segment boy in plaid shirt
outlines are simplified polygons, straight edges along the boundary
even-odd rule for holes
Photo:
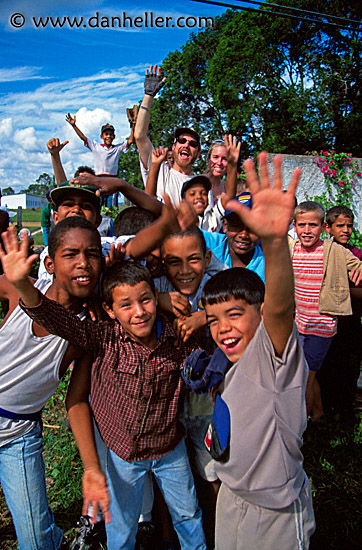
[[[94,521],[99,505],[103,511],[107,532],[107,545],[109,549],[134,549],[138,518],[141,510],[144,481],[147,472],[152,471],[166,500],[182,549],[206,549],[201,517],[183,438],[177,420],[181,384],[180,369],[193,348],[192,344],[174,345],[175,333],[166,318],[157,314],[157,292],[147,269],[133,262],[117,262],[107,271],[103,281],[104,307],[111,319],[97,324],[90,321],[78,322],[77,318],[45,297],[28,283],[29,261],[14,239],[8,246],[8,254],[3,260],[4,268],[21,297],[25,311],[38,323],[93,355],[91,378],[88,369],[80,369],[74,372],[67,400],[70,421],[85,468],[83,479],[84,513],[92,503],[94,510]],[[101,472],[95,446],[92,422],[92,413],[107,449],[106,473]],[[91,399],[90,406],[88,400],[89,387]]]

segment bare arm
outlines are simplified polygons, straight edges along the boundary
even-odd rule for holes
[[[84,143],[85,145],[87,142],[87,138],[83,133],[76,125],[76,118],[75,114],[73,118],[70,114],[71,113],[67,113],[66,117],[66,121],[71,125],[76,133]]]
[[[152,151],[152,161],[145,189],[145,193],[148,195],[157,198],[157,182],[160,169],[162,163],[165,159],[168,151],[168,148],[158,147]]]
[[[61,144],[59,138],[51,138],[47,143],[47,147],[51,157],[54,175],[58,186],[68,180],[67,179],[60,157],[60,152],[70,141],[66,141]]]
[[[156,199],[148,195],[143,191],[135,187],[124,180],[116,177],[111,177],[93,176],[87,173],[83,173],[78,177],[69,181],[72,183],[86,185],[91,185],[99,188],[101,194],[105,194],[108,195],[116,192],[120,192],[133,203],[138,206],[150,211],[157,217],[161,215],[162,207],[162,203]]]
[[[260,180],[257,175],[252,160],[248,159],[244,164],[249,187],[253,198],[253,206],[251,210],[241,204],[234,201],[229,203],[228,207],[236,212],[252,232],[260,236],[265,259],[265,299],[263,309],[264,325],[271,339],[277,354],[281,356],[291,333],[293,325],[294,299],[294,282],[292,264],[288,246],[287,235],[290,220],[294,206],[294,198],[301,171],[295,169],[287,192],[283,192],[281,168],[282,160],[281,156],[275,156],[274,161],[274,186],[271,188],[267,164],[267,153],[263,152],[258,156]]]
[[[84,467],[83,482],[83,506],[82,513],[87,516],[89,504],[93,506],[92,522],[96,522],[98,507],[102,510],[106,522],[110,522],[109,507],[110,500],[107,486],[106,477],[101,469],[97,453],[94,435],[92,414],[88,399],[90,388],[91,359],[86,355],[85,357],[77,361],[71,377],[66,399],[66,404],[70,425],[78,447]]]
[[[159,67],[151,65],[149,70],[146,70],[145,81],[145,94],[141,104],[136,123],[134,136],[141,160],[146,169],[148,166],[148,161],[152,148],[152,144],[148,136],[148,132],[150,119],[150,115],[154,98],[163,85],[166,79],[161,77],[161,68]]]
[[[224,209],[226,208],[226,204],[236,195],[237,179],[237,171],[238,161],[240,153],[241,142],[237,143],[236,137],[231,135],[225,135],[224,138],[225,144],[227,151],[228,166],[227,167],[227,177],[226,181],[225,192],[221,199],[221,203]]]

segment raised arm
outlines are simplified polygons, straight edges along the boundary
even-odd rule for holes
[[[245,206],[235,201],[230,202],[228,207],[236,212],[253,233],[257,234],[261,239],[265,262],[265,299],[262,313],[265,327],[271,339],[277,354],[281,356],[291,333],[293,325],[294,301],[294,283],[293,272],[287,237],[289,225],[295,202],[295,195],[301,171],[295,169],[287,192],[282,191],[282,157],[277,155],[274,159],[274,186],[271,185],[267,163],[267,153],[263,152],[258,156],[260,180],[256,173],[253,161],[249,159],[244,163],[244,167],[253,201],[253,206],[251,211]]]
[[[60,185],[66,181],[67,179],[60,157],[60,152],[70,141],[66,141],[61,144],[59,138],[51,138],[47,143],[47,147],[51,157],[54,175],[56,180],[57,184]]]
[[[129,120],[131,131],[130,135],[127,141],[127,150],[134,141],[134,134],[138,113],[138,106],[134,104],[133,108],[128,108],[126,109],[127,115],[128,120]]]
[[[227,158],[228,162],[227,169],[227,177],[226,181],[225,192],[221,199],[221,203],[224,209],[226,208],[226,204],[236,195],[237,179],[237,171],[238,163],[240,152],[241,142],[237,143],[236,137],[229,134],[224,136],[224,139],[227,152]]]
[[[144,84],[145,94],[141,104],[136,123],[134,135],[141,161],[146,169],[148,168],[148,161],[152,148],[152,144],[148,136],[150,117],[153,101],[155,96],[162,87],[166,79],[161,77],[161,68],[159,67],[151,65],[149,70],[146,70],[145,80]]]
[[[152,161],[150,169],[145,188],[145,193],[148,195],[157,198],[157,181],[160,168],[161,164],[165,160],[168,150],[166,146],[166,148],[160,147],[156,147],[152,152]]]
[[[87,144],[87,138],[83,133],[76,125],[76,118],[75,114],[73,118],[70,114],[71,113],[67,113],[66,117],[66,121],[71,125],[76,133],[84,143],[85,144]]]
[[[156,199],[148,195],[143,191],[135,187],[124,180],[116,177],[111,177],[93,176],[87,173],[83,173],[78,177],[70,180],[71,183],[85,185],[91,185],[99,188],[101,195],[109,195],[118,192],[120,192],[134,204],[152,212],[157,217],[161,215],[162,209],[162,203]]]
[[[110,521],[109,508],[110,501],[107,486],[106,477],[101,469],[97,453],[94,434],[92,414],[89,401],[91,362],[90,357],[86,356],[77,361],[71,377],[66,399],[66,404],[70,425],[78,447],[84,468],[83,479],[82,483],[83,489],[83,506],[82,513],[87,516],[89,504],[92,506],[92,516],[91,521],[95,524],[98,508],[102,510],[106,524]]]

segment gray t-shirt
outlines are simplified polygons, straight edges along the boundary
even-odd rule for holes
[[[229,459],[225,463],[217,462],[216,471],[219,479],[246,501],[265,508],[278,509],[288,506],[297,499],[305,479],[301,449],[302,443],[302,435],[306,427],[306,415],[305,392],[308,370],[295,325],[281,359],[276,356],[273,345],[262,321],[255,334],[238,362],[233,365],[226,375],[221,395],[229,408],[231,419]]]

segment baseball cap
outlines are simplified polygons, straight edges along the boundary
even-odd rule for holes
[[[236,201],[238,202],[242,204],[243,204],[251,209],[252,207],[252,197],[250,192],[246,191],[238,195],[229,202],[233,202]],[[231,214],[236,215],[234,211],[229,209],[226,209],[224,213],[224,218]]]
[[[107,123],[101,127],[101,135],[105,130],[109,130],[113,131],[114,134],[115,132],[114,126],[108,123]]]
[[[181,190],[181,198],[183,199],[186,192],[189,188],[195,184],[199,184],[204,186],[207,192],[209,192],[211,188],[211,184],[209,178],[205,176],[201,175],[197,175],[199,176],[195,176],[188,180],[184,182],[184,183]]]
[[[66,181],[59,186],[54,188],[50,191],[50,198],[57,208],[70,191],[81,191],[92,204],[96,207],[97,211],[100,211],[101,203],[100,197],[96,195],[97,188],[93,186],[77,184]]]
[[[198,133],[192,129],[187,127],[180,127],[182,128],[177,128],[174,134],[174,139],[176,140],[182,135],[188,135],[192,136],[198,143],[200,149],[201,147],[200,137]]]

